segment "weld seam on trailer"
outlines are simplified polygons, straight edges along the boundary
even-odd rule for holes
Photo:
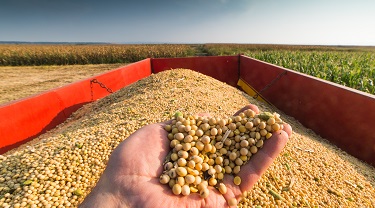
[[[150,58],[149,60],[150,66],[150,70],[151,74],[154,74],[155,73],[153,61],[154,58]]]
[[[239,80],[241,77],[241,54],[240,54],[236,57],[238,57],[237,65],[238,63],[237,68],[237,76]],[[238,83],[237,84],[238,86]]]
[[[66,119],[69,118],[68,112],[67,114],[65,110],[66,108],[66,106],[58,93],[54,90],[55,91],[53,91],[56,96],[57,101],[62,110],[60,112],[64,115],[62,116]]]

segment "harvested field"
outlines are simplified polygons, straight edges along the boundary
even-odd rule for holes
[[[95,185],[106,165],[110,154],[117,145],[142,126],[170,119],[175,111],[191,114],[207,112],[216,117],[223,117],[231,115],[248,103],[256,104],[261,111],[279,112],[284,121],[292,126],[293,134],[283,151],[252,189],[245,193],[245,198],[239,203],[239,207],[312,207],[375,207],[375,169],[342,151],[303,126],[297,121],[269,105],[257,101],[235,88],[196,72],[181,69],[162,72],[139,81],[94,103],[85,106],[73,115],[70,120],[31,143],[0,157],[0,205],[5,207],[17,205],[35,207],[62,207],[77,206]],[[270,190],[277,193],[280,197],[270,194]]]
[[[0,83],[0,105],[19,99],[61,86],[105,72],[122,66],[127,64],[121,63],[123,64],[108,64],[86,65],[76,65],[54,66],[0,66],[0,79],[2,80]]]

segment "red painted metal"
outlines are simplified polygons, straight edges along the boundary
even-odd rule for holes
[[[23,143],[30,140],[41,132],[45,132],[50,127],[54,127],[66,119],[65,115],[62,113],[63,107],[60,102],[56,93],[51,91],[34,96],[19,102],[16,102],[6,106],[0,107],[0,148],[0,154]]]
[[[147,59],[112,71],[59,88],[19,101],[0,106],[0,154],[41,134],[62,122],[73,112],[84,104],[92,101],[90,81],[95,78],[114,91],[145,77],[155,73],[176,68],[185,68],[197,71],[227,83],[233,86],[237,86],[237,82],[240,77],[252,86],[255,90],[260,91],[282,73],[287,72],[283,76],[261,94],[276,107],[299,121],[305,126],[313,130],[318,134],[354,156],[375,166],[375,135],[372,130],[375,125],[375,96],[332,83],[280,67],[244,56],[218,56],[210,57],[170,58]],[[92,84],[93,100],[106,96],[108,92],[97,84]]]
[[[57,125],[63,122],[75,111],[83,105],[95,100],[99,99],[109,94],[109,92],[101,87],[97,84],[93,83],[91,89],[90,81],[95,78],[113,91],[116,91],[130,84],[151,74],[151,63],[149,58],[145,60],[132,64],[83,80],[58,88],[27,98],[13,102],[0,106],[0,135],[0,154],[1,154],[24,143],[53,128]]]
[[[237,86],[237,82],[239,78],[239,56],[211,56],[207,57],[199,57],[177,58],[162,58],[152,59],[151,62],[153,73],[157,73],[161,71],[173,69],[178,68],[184,68],[193,70],[204,74],[219,80],[233,86]]]
[[[333,83],[267,63],[247,57],[241,55],[240,60],[240,76],[253,87],[258,91],[262,89],[282,72],[286,71],[287,73],[261,94],[275,106],[290,116],[295,118],[304,125],[350,154],[375,166],[375,136],[374,132],[375,120],[375,96]]]

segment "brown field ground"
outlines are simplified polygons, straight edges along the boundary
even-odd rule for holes
[[[29,96],[74,82],[83,79],[102,73],[109,70],[118,68],[126,64],[123,63],[119,64],[107,64],[85,65],[73,65],[51,66],[0,66],[0,105],[3,105],[9,102],[24,98]]]

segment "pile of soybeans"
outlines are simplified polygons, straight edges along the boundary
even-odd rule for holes
[[[135,131],[145,125],[171,119],[177,111],[192,115],[205,112],[214,117],[222,118],[233,114],[249,103],[257,105],[261,112],[278,112],[285,123],[289,123],[293,129],[293,133],[284,149],[252,189],[243,194],[244,198],[238,202],[238,207],[375,207],[375,169],[353,157],[318,136],[313,132],[272,106],[257,101],[235,88],[209,77],[187,69],[175,69],[152,75],[91,104],[86,105],[78,111],[66,122],[29,143],[0,156],[0,207],[77,207],[95,185],[104,169],[111,153],[117,145]]]
[[[235,115],[225,118],[221,118],[193,115],[184,115],[180,112],[176,112],[175,118],[171,120],[171,124],[165,125],[165,130],[169,132],[168,137],[171,149],[163,164],[164,170],[160,177],[160,183],[169,185],[175,195],[190,195],[190,193],[199,193],[202,199],[208,197],[209,192],[208,186],[214,187],[222,194],[227,194],[227,188],[224,182],[225,175],[229,174],[234,175],[233,183],[238,186],[241,184],[242,180],[239,174],[242,166],[246,164],[264,145],[265,140],[271,139],[273,133],[283,129],[284,125],[279,114],[275,113],[265,112],[257,113],[250,109],[246,109]],[[231,198],[227,202],[229,206],[234,206],[238,203],[236,198]],[[277,197],[277,193],[270,191]]]

